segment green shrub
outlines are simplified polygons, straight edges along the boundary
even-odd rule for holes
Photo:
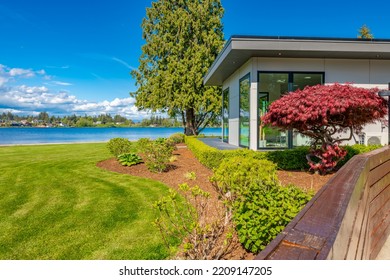
[[[310,199],[310,195],[293,186],[285,187],[280,186],[276,173],[276,165],[268,160],[258,159],[251,156],[247,157],[238,156],[230,158],[224,159],[217,170],[215,170],[214,175],[211,180],[216,187],[221,196],[225,198],[225,204],[230,205],[233,215],[239,240],[247,250],[256,253],[265,248],[270,241],[275,238]]]
[[[114,139],[110,139],[107,144],[107,147],[111,154],[115,156],[116,157],[122,154],[131,152],[132,151],[133,145],[127,138],[112,138]]]
[[[265,158],[273,162],[277,165],[278,169],[285,170],[308,170],[309,166],[307,162],[306,156],[309,152],[309,147],[297,147],[293,149],[273,151],[266,152]]]
[[[311,198],[312,196],[293,186],[285,187],[275,185],[266,189],[262,188],[251,188],[241,200],[237,200],[234,204],[234,219],[240,243],[248,250],[254,253],[257,253],[265,248],[285,227],[299,212]]]
[[[122,154],[117,157],[120,164],[124,166],[130,166],[135,165],[142,162],[142,161],[141,157],[136,154],[132,153],[124,153],[126,154]]]
[[[161,144],[166,142],[167,138],[161,137],[159,137],[154,140],[154,141]]]
[[[172,155],[173,150],[173,146],[168,143],[164,140],[158,139],[153,141],[149,139],[150,140],[143,140],[143,148],[142,148],[144,156],[143,158],[148,169],[153,172],[162,172],[166,171],[170,162]]]
[[[142,153],[144,152],[144,148],[151,142],[149,141],[153,141],[149,138],[141,138],[137,140],[136,145],[138,151]]]
[[[258,159],[251,157],[235,156],[233,157],[224,159],[218,168],[214,171],[214,175],[211,179],[220,194],[223,195],[229,192],[235,197],[239,197],[245,194],[250,188],[264,188],[266,189],[270,186],[277,185],[276,165],[268,160]]]
[[[195,157],[204,165],[209,168],[213,169],[218,167],[224,158],[231,157],[235,155],[244,153],[250,150],[237,149],[239,150],[226,150],[222,151],[215,148],[209,146],[201,141],[196,138],[198,137],[190,136],[185,136],[185,142],[188,148],[193,152]]]
[[[175,133],[171,135],[170,135],[168,139],[171,141],[175,144],[184,143],[184,139],[185,135],[182,133]]]
[[[196,180],[197,176],[196,178],[196,173],[193,171],[185,173],[184,177],[189,180]]]
[[[380,145],[366,145],[357,144],[353,145],[348,145],[341,147],[347,151],[347,155],[345,156],[343,160],[342,160],[338,163],[337,168],[340,168],[349,160],[355,155],[356,155],[368,152],[383,147]]]
[[[196,137],[185,136],[185,142],[188,148],[192,151],[194,155],[199,161],[201,163],[207,167],[210,168],[217,167],[222,159],[222,153],[215,148],[209,146],[204,143],[196,138]],[[213,161],[211,160],[212,161],[209,160],[215,157],[219,157]]]

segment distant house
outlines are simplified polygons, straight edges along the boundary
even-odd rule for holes
[[[214,86],[222,86],[223,92],[223,120],[222,129],[223,141],[238,146],[247,147],[254,150],[279,148],[290,148],[301,145],[307,145],[309,139],[293,131],[280,131],[271,127],[265,127],[261,125],[260,118],[266,111],[269,104],[286,93],[308,85],[342,83],[352,83],[356,86],[369,88],[376,87],[383,89],[388,89],[390,78],[390,40],[343,39],[339,38],[276,37],[242,36],[232,36],[209,70],[204,79],[205,85]],[[355,136],[351,143],[359,142],[366,144],[388,144],[387,127],[378,121],[377,123],[366,126],[363,134]]]

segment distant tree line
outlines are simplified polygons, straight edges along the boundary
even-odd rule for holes
[[[110,114],[103,114],[96,116],[90,116],[86,115],[82,116],[73,115],[65,116],[51,116],[46,112],[41,112],[37,115],[33,116],[20,116],[11,112],[3,112],[0,116],[0,126],[7,127],[182,127],[181,121],[173,118],[165,118],[161,116],[156,116],[152,115],[150,118],[146,118],[139,122],[134,121],[120,115],[111,116]]]

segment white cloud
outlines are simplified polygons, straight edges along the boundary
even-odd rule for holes
[[[55,81],[52,82],[56,85],[65,86],[71,86],[72,84],[67,82]]]
[[[131,97],[125,98],[115,98],[112,100],[106,100],[97,102],[80,99],[66,91],[53,90],[52,86],[58,85],[63,86],[69,86],[73,84],[59,81],[41,82],[47,86],[30,86],[25,84],[21,84],[14,86],[5,85],[12,80],[19,82],[19,78],[26,78],[38,76],[44,81],[48,76],[45,70],[40,70],[36,71],[31,69],[15,68],[10,68],[0,64],[0,112],[5,112],[10,111],[17,114],[24,115],[34,115],[38,112],[46,111],[51,115],[69,115],[74,113],[78,115],[90,115],[109,114],[114,115],[119,114],[131,119],[140,119],[147,117],[148,113],[144,111],[139,111],[135,105],[135,99]]]
[[[113,60],[123,65],[129,69],[131,70],[135,70],[136,68],[130,65],[126,62],[121,59],[114,57],[112,57]]]
[[[4,84],[9,80],[5,77],[0,76],[0,86],[4,85]]]
[[[50,66],[45,66],[45,68],[58,69],[68,69],[71,67],[69,65],[59,66],[54,66],[48,65]]]
[[[35,76],[35,72],[33,70],[29,69],[15,68],[13,68],[9,70],[9,75],[12,77],[18,76],[29,77],[33,77]]]
[[[46,74],[45,70],[38,70],[36,71],[31,69],[15,68],[11,68],[4,65],[0,64],[0,87],[2,86],[11,80],[13,80],[17,78],[31,78],[36,76],[37,75],[47,77]]]
[[[91,102],[85,101],[79,102],[73,106],[73,111],[80,115],[84,115],[85,114],[90,115],[109,114],[114,115],[119,114],[128,118],[133,119],[139,119],[147,117],[148,113],[144,111],[138,111],[138,108],[134,105],[135,101],[134,98],[116,98],[111,101],[106,100],[99,102]]]
[[[76,96],[63,91],[57,92],[52,92],[46,86],[33,87],[22,85],[7,89],[3,87],[0,92],[0,108],[4,111],[9,111],[24,115],[29,115],[35,112],[45,111],[52,115],[68,115],[74,113],[78,115],[92,115],[109,114],[114,115],[119,114],[128,118],[135,119],[140,119],[147,116],[147,112],[140,112],[134,104],[135,102],[134,98],[116,98],[110,101],[106,100],[100,102],[96,102],[78,99]]]

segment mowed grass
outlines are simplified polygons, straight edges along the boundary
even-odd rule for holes
[[[95,166],[97,162],[111,157],[108,152],[104,143],[97,144],[78,144],[31,146],[0,147],[0,259],[68,259],[72,260],[91,259],[165,259],[168,254],[158,230],[151,224],[155,217],[152,203],[168,192],[168,187],[158,182],[105,171]]]

